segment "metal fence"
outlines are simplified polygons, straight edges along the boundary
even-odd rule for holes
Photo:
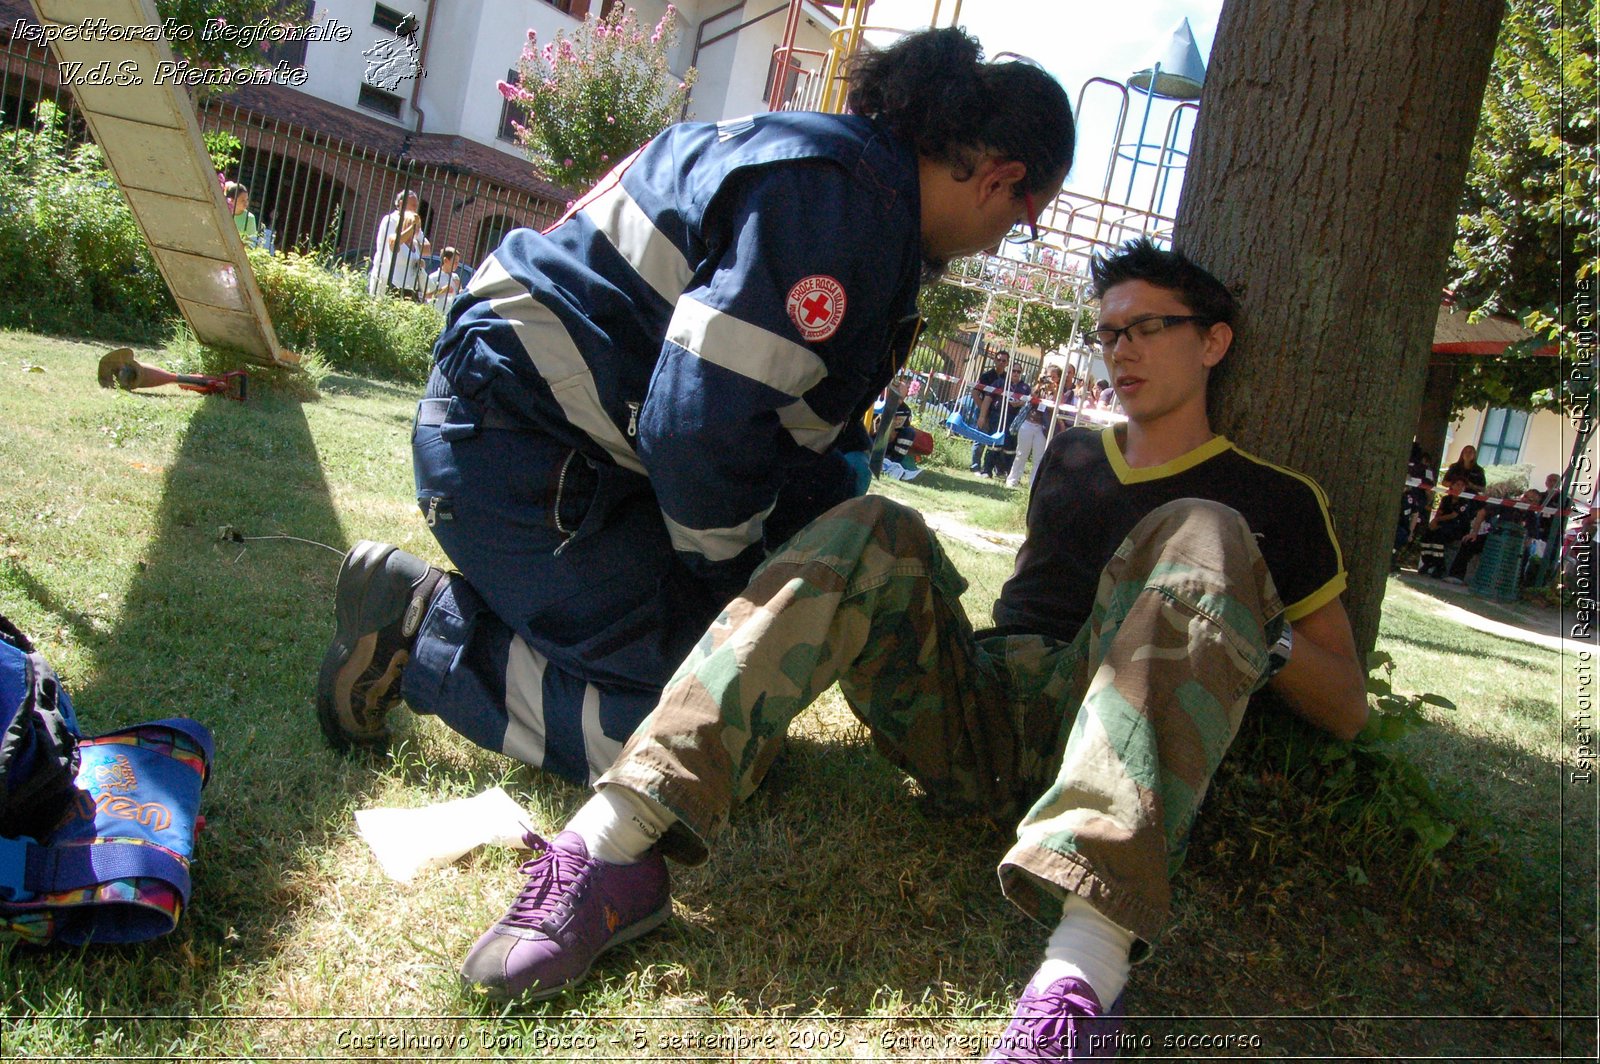
[[[202,131],[231,133],[242,144],[237,161],[222,175],[245,186],[263,232],[262,242],[273,250],[317,251],[357,269],[366,269],[374,253],[374,232],[402,189],[415,191],[434,257],[447,246],[458,249],[464,266],[474,267],[495,248],[508,230],[523,226],[543,229],[565,210],[565,201],[452,161],[420,161],[401,152],[386,152],[221,99],[208,99],[198,107]],[[0,131],[36,128],[41,102],[51,102],[62,115],[71,147],[90,139],[70,90],[61,85],[47,51],[19,42],[0,43]],[[502,171],[521,165],[510,157],[495,161]],[[541,184],[531,174],[527,186]]]
[[[234,178],[251,190],[251,205],[277,248],[320,249],[362,268],[373,257],[373,235],[382,217],[393,209],[397,194],[407,189],[417,194],[422,222],[435,256],[447,246],[457,248],[465,265],[479,264],[513,227],[545,228],[558,217],[566,204],[516,188],[450,163],[421,163],[398,154],[377,151],[223,102],[207,105],[200,116],[203,130],[230,132],[243,143]]]

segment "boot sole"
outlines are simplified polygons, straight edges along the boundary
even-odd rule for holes
[[[384,560],[398,548],[362,540],[344,558],[336,583],[336,632],[319,670],[316,704],[318,721],[325,740],[337,751],[345,753],[355,749],[381,750],[388,742],[387,730],[376,736],[353,735],[342,722],[346,714],[352,719],[351,694],[354,683],[372,664],[380,625],[364,624],[359,610],[374,575],[382,571]],[[402,650],[388,664],[383,677],[391,681],[410,656]],[[342,593],[350,580],[355,590],[350,596]]]

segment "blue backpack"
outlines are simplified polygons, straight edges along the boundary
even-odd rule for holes
[[[165,719],[92,737],[81,736],[68,694],[26,636],[0,614],[0,843],[0,936],[30,944],[143,941],[171,931],[190,897],[189,863],[199,825],[199,799],[214,752],[210,731],[191,719]]]

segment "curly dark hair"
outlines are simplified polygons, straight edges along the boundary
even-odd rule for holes
[[[1234,296],[1221,281],[1178,251],[1160,249],[1147,236],[1126,242],[1118,252],[1105,256],[1097,255],[1090,261],[1094,295],[1098,300],[1112,287],[1123,282],[1140,280],[1175,293],[1193,314],[1213,322],[1234,323],[1238,312],[1238,306]]]
[[[981,153],[991,152],[1026,165],[1026,176],[1014,191],[1017,196],[1045,191],[1054,179],[1070,168],[1075,147],[1075,128],[1068,97],[1058,82],[1043,69],[1027,61],[983,62],[981,44],[957,27],[912,33],[886,49],[859,52],[849,67],[848,110],[875,120],[922,155],[957,166],[963,179],[972,174]]]

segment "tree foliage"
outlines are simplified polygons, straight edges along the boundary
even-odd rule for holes
[[[1504,359],[1465,359],[1457,404],[1561,409],[1575,399],[1554,386],[1559,371],[1551,360],[1532,355],[1534,347],[1567,343],[1579,317],[1578,283],[1595,276],[1596,201],[1600,193],[1596,162],[1596,8],[1592,0],[1513,0],[1503,22],[1475,143],[1451,263],[1452,285],[1461,304],[1479,314],[1500,313],[1517,317],[1536,337],[1512,348]]]
[[[1093,323],[1082,320],[1070,310],[1037,303],[1030,303],[1024,306],[1019,335],[1019,343],[1025,346],[1034,347],[1047,354],[1067,345],[1074,339],[1083,337],[1085,330],[1093,328]],[[1015,307],[1013,303],[1006,308],[1008,314],[1015,315]],[[1084,310],[1082,314],[1092,316],[1092,311]]]
[[[1014,336],[1018,347],[1036,348],[1046,355],[1068,345],[1074,338],[1075,315],[1068,310],[1034,302],[1022,303],[1020,323],[1018,319],[1019,300],[1014,297],[1001,297],[993,300],[985,327],[995,340],[1009,347]]]
[[[155,0],[159,16],[194,30],[192,34],[167,37],[176,56],[200,67],[226,66],[247,68],[264,65],[271,41],[255,39],[260,34],[239,32],[264,22],[273,27],[304,26],[309,7],[306,3],[280,0]],[[230,26],[232,31],[218,32]]]
[[[526,121],[514,124],[517,139],[530,161],[556,182],[571,187],[588,186],[628,154],[675,120],[696,77],[692,67],[680,81],[669,72],[666,54],[676,36],[676,9],[670,5],[650,34],[622,4],[603,19],[586,19],[569,39],[562,30],[541,49],[531,28],[517,67],[517,83],[498,82],[500,94],[521,109]]]
[[[918,310],[923,320],[923,332],[926,336],[940,338],[954,334],[961,325],[976,320],[986,299],[985,293],[980,290],[942,282],[923,286],[918,297]]]

